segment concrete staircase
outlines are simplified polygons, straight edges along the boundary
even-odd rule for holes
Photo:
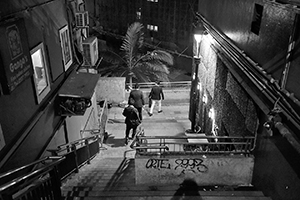
[[[187,199],[206,200],[269,200],[269,197],[265,197],[261,191],[256,191],[251,188],[213,187],[200,187],[192,181],[188,181],[180,185],[136,185],[135,182],[134,156],[135,152],[128,147],[124,146],[125,147],[112,148],[110,147],[106,150],[101,151],[92,161],[91,164],[83,166],[78,173],[72,175],[62,183],[62,193],[65,200],[94,200],[98,199],[111,200],[115,200],[119,199],[126,200],[175,200]]]

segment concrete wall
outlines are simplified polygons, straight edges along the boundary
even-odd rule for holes
[[[100,77],[96,87],[96,100],[99,101],[106,99],[109,100],[107,101],[113,103],[117,103],[117,104],[124,101],[125,99],[125,77]]]
[[[252,176],[254,164],[254,157],[236,156],[210,156],[204,157],[200,156],[183,156],[159,158],[157,157],[136,157],[135,162],[136,184],[153,184],[157,185],[162,184],[182,183],[186,179],[193,179],[199,186],[216,185],[250,185],[252,180]]]
[[[95,92],[91,100],[93,102],[92,103],[91,107],[87,108],[87,109],[83,116],[74,116],[68,117],[66,118],[66,122],[68,134],[68,138],[69,142],[72,142],[79,139],[90,136],[91,134],[87,133],[89,132],[80,133],[81,130],[88,130],[95,129],[99,128],[98,123],[98,114],[96,101],[96,97]]]

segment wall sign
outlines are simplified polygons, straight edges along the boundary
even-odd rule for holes
[[[27,35],[26,30],[23,19],[17,19],[19,20],[10,21],[0,24],[0,58],[1,58],[0,65],[0,78],[2,86],[3,92],[7,94],[11,93],[15,88],[28,78],[32,76],[33,71],[30,53],[28,45]]]

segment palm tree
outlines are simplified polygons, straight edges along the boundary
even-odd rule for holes
[[[143,26],[140,22],[135,22],[131,25],[130,25],[124,38],[120,50],[123,55],[121,56],[111,51],[109,52],[115,55],[115,57],[118,57],[118,61],[114,60],[110,60],[111,65],[109,67],[99,70],[100,73],[104,74],[110,73],[110,75],[126,77],[129,79],[130,86],[132,86],[132,82],[133,78],[140,82],[147,82],[155,80],[168,81],[168,77],[169,71],[168,66],[173,65],[173,57],[170,53],[160,50],[155,50],[146,52],[148,53],[143,53],[142,49],[144,41],[143,30],[142,32]]]

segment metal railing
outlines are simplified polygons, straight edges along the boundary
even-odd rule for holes
[[[191,84],[191,81],[179,81],[175,82],[160,82],[160,86],[166,89],[169,88],[190,88]],[[141,89],[150,88],[154,86],[155,84],[155,82],[146,82],[144,83],[139,83]],[[126,87],[129,88],[129,83],[126,83]]]
[[[50,153],[54,156],[64,156],[65,160],[60,163],[58,167],[59,167],[59,174],[62,180],[63,179],[64,179],[69,175],[74,172],[78,172],[80,167],[81,166],[85,164],[90,164],[90,161],[99,151],[101,140],[101,134],[95,134],[95,135],[77,140],[70,143],[61,145],[59,146],[55,149],[48,149],[47,151],[52,152]]]
[[[197,136],[197,134],[194,136],[144,136],[144,134],[139,134],[136,138],[130,147],[136,149],[137,153],[141,155],[149,155],[158,153],[162,155],[169,155],[192,154],[250,154],[253,150],[255,146],[255,136],[241,137],[217,136]]]
[[[49,156],[51,157],[46,157],[34,162],[29,164],[7,172],[0,175],[0,200],[38,200],[42,199],[53,200],[57,200],[62,198],[60,189],[61,183],[60,177],[58,171],[58,165],[64,161],[65,157],[57,157]],[[38,166],[38,169],[31,171],[34,166]]]
[[[54,200],[62,199],[60,185],[61,187],[61,180],[65,179],[69,175],[74,172],[78,172],[80,165],[89,164],[91,159],[99,152],[101,143],[102,145],[105,128],[108,117],[108,111],[107,102],[105,99],[101,110],[99,113],[99,129],[87,130],[83,130],[91,133],[91,136],[87,137],[65,144],[59,146],[55,149],[48,149],[47,151],[51,152],[52,156],[46,157],[16,169],[0,174],[0,200],[39,200],[41,199]]]

